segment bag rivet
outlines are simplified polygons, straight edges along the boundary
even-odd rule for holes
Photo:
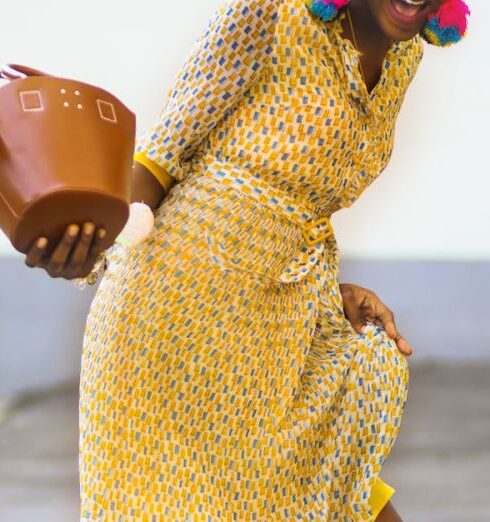
[[[69,103],[68,102],[64,102],[63,105],[65,107],[69,107]]]
[[[61,90],[60,88],[60,91],[63,95],[64,94],[66,93],[66,89],[62,88]]]

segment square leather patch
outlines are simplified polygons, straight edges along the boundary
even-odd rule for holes
[[[40,91],[20,91],[20,96],[21,104],[24,112],[39,111],[43,111],[44,109],[41,95]]]

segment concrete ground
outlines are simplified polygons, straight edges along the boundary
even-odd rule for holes
[[[407,522],[490,522],[490,363],[438,363],[412,364],[409,398],[400,436],[383,472],[383,478],[398,490],[392,501]],[[49,392],[18,398],[0,407],[0,520],[7,522],[74,522],[78,520],[77,440],[77,386],[71,385]]]

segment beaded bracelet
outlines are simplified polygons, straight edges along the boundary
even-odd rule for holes
[[[130,204],[130,211],[128,220],[124,228],[115,240],[115,244],[110,247],[111,249],[118,245],[123,248],[130,250],[135,249],[146,241],[153,231],[154,225],[154,214],[150,207],[143,202],[134,202]],[[97,281],[101,273],[107,269],[107,262],[106,255],[107,251],[103,251],[98,257],[91,273],[84,278],[78,278],[73,280],[74,285],[82,291],[89,285],[94,285]]]
[[[101,273],[107,269],[106,251],[102,251],[98,256],[93,269],[86,277],[82,278],[76,278],[72,280],[74,285],[80,290],[85,290],[89,284],[91,286],[95,285]]]

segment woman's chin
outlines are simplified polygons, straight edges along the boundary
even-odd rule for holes
[[[404,41],[412,38],[421,31],[427,20],[430,9],[428,6],[423,6],[416,12],[409,14],[400,7],[402,0],[384,0],[376,2],[379,6],[378,13],[378,22],[382,30],[387,37],[394,41]]]
[[[409,40],[421,31],[410,30],[412,31],[402,31],[395,27],[385,27],[387,28],[382,28],[384,33],[390,40],[395,41],[405,41]]]

